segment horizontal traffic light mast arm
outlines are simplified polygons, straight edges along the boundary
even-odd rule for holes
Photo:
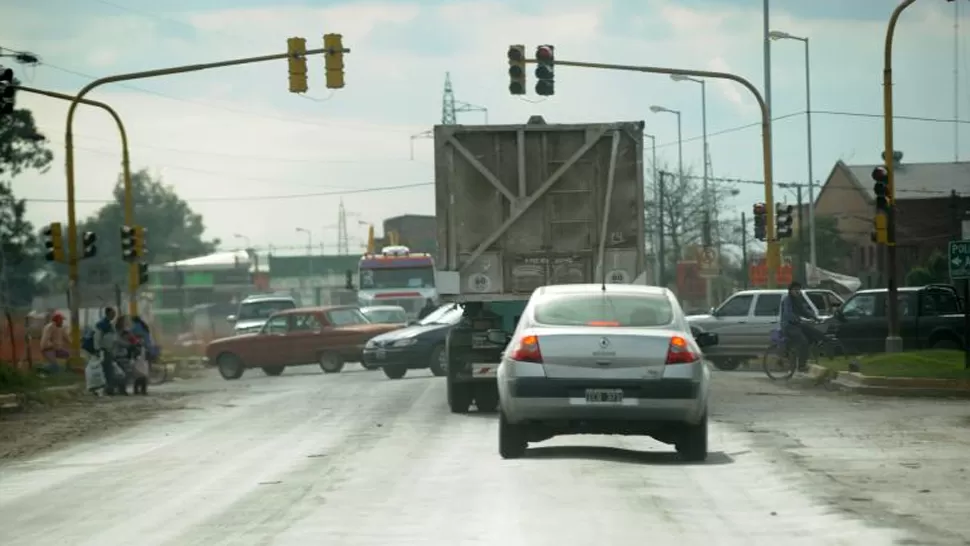
[[[73,138],[72,127],[76,109],[86,95],[96,88],[109,83],[114,83],[235,66],[287,59],[291,54],[287,52],[268,55],[173,67],[108,76],[93,81],[84,86],[72,100],[67,113],[65,135],[66,194],[67,203],[68,257],[69,281],[73,288],[70,300],[72,356],[80,357],[79,300],[77,289],[79,282],[78,253]],[[329,52],[325,47],[306,50],[304,56],[323,54]],[[135,279],[136,271],[132,266],[129,270],[129,287]],[[344,48],[342,53],[349,53],[350,49]],[[130,195],[126,195],[126,201],[131,201]]]
[[[698,77],[733,81],[743,86],[755,97],[761,111],[765,203],[774,203],[773,194],[773,177],[770,115],[765,101],[759,90],[748,80],[735,74],[723,72],[648,66],[625,65],[562,60],[557,58],[553,61],[554,66],[561,66],[650,73],[656,74]],[[780,257],[775,231],[773,208],[768,205],[766,223],[768,250],[767,260],[770,288],[774,283],[770,280],[775,278],[775,273]],[[527,59],[527,63],[538,63],[536,59]]]

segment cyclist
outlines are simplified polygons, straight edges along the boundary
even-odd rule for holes
[[[788,286],[788,292],[783,298],[781,304],[781,314],[780,321],[785,341],[790,351],[794,350],[794,354],[797,358],[798,370],[806,371],[810,344],[820,341],[825,337],[805,321],[819,322],[820,318],[807,307],[805,298],[801,292],[801,284],[795,280]],[[789,352],[789,359],[793,354]]]

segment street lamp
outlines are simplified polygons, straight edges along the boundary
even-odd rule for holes
[[[656,206],[657,217],[658,221],[662,221],[662,205],[660,202],[660,197],[657,173],[656,148],[656,139],[655,135],[643,133],[644,138],[648,138],[651,142],[652,164],[652,176],[654,195]],[[660,285],[660,270],[661,258],[658,252],[658,241],[656,237],[652,242],[654,258],[654,270],[655,284]],[[657,237],[660,236],[658,231]]]
[[[813,165],[812,124],[810,70],[810,55],[809,38],[796,36],[782,31],[771,31],[768,35],[771,40],[780,40],[787,39],[800,41],[804,43],[804,55],[805,73],[807,148],[809,204],[809,228],[810,262],[814,270],[817,263],[814,186]]]
[[[709,156],[708,139],[708,135],[706,121],[706,84],[705,80],[683,75],[674,74],[670,76],[673,81],[685,81],[697,83],[701,84],[702,120],[703,158],[703,184],[702,197],[704,213],[704,231],[703,235],[705,247],[711,245],[711,213],[712,205],[710,197],[708,160]]]
[[[309,230],[301,227],[297,227],[295,232],[301,232],[306,234],[308,239],[307,247],[308,269],[309,274],[311,277],[313,273],[312,250],[312,232]]]
[[[251,242],[249,237],[241,234],[235,233],[237,234],[233,234],[234,239],[239,239],[244,241],[247,249],[251,248]]]
[[[661,106],[654,105],[650,107],[651,112],[656,113],[668,113],[675,114],[677,118],[678,146],[678,176],[682,184],[683,180],[682,132],[681,127],[681,112],[678,110],[669,109]]]

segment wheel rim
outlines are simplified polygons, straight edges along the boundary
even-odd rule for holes
[[[239,367],[239,363],[234,359],[229,358],[225,358],[220,361],[220,368],[224,371],[223,376],[233,376],[237,374]]]
[[[321,358],[320,366],[326,371],[335,372],[339,367],[339,363],[333,357],[325,356]]]

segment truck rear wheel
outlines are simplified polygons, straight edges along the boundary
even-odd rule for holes
[[[492,413],[496,411],[499,403],[499,396],[496,384],[487,383],[475,385],[475,404],[479,412],[484,413]]]
[[[447,381],[447,396],[449,408],[452,413],[461,414],[468,413],[470,407],[473,399],[472,385],[465,383],[456,383],[451,376]]]

